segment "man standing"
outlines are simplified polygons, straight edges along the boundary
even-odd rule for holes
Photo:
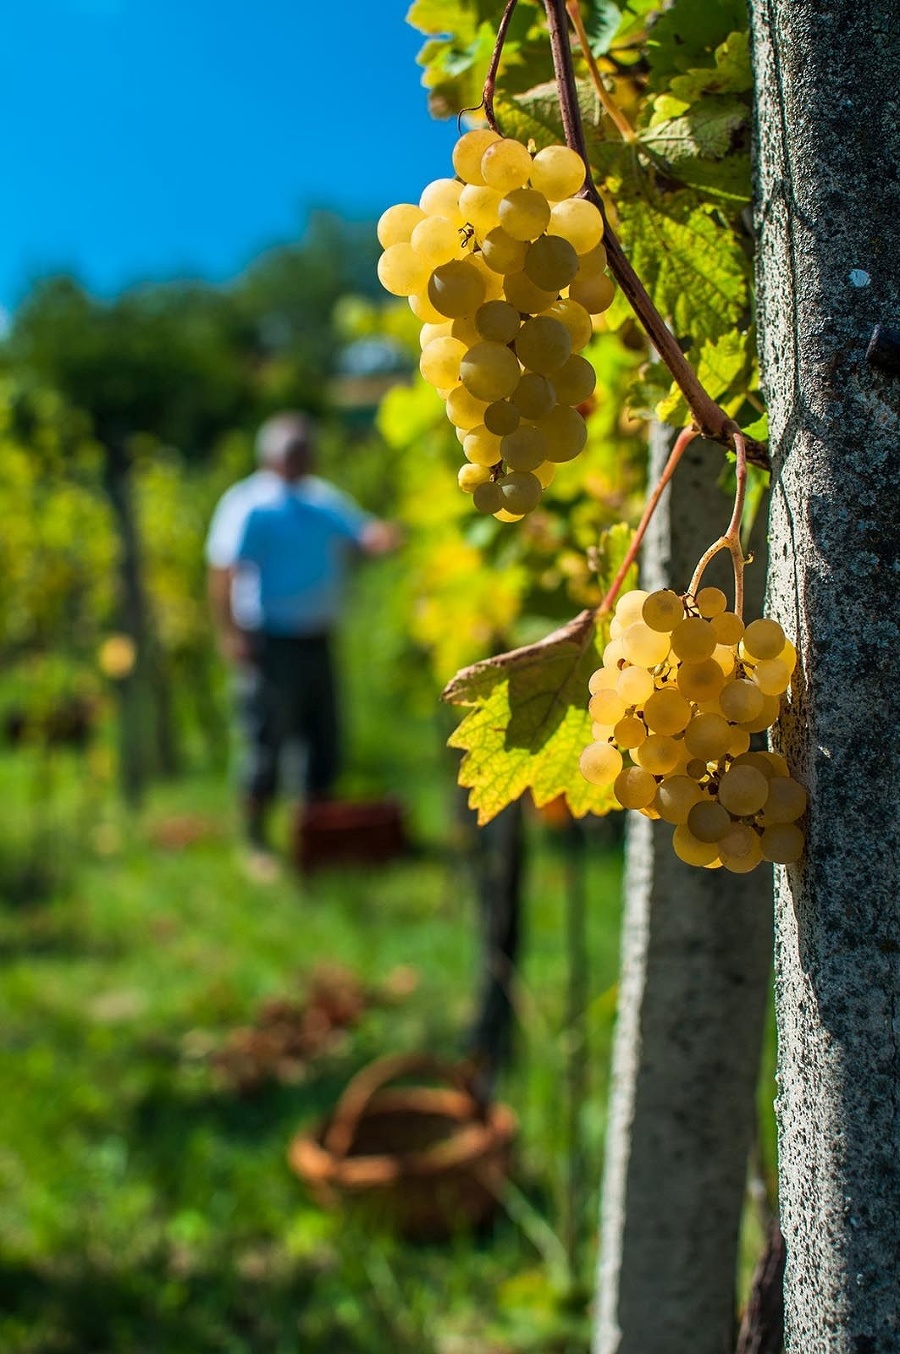
[[[283,411],[262,424],[255,441],[259,469],[226,492],[215,509],[206,544],[211,611],[222,655],[234,666],[245,755],[241,787],[244,831],[251,849],[251,865],[258,878],[271,877],[277,868],[267,846],[266,819],[282,775],[291,794],[311,801],[329,798],[340,767],[340,725],[332,655],[332,634],[341,613],[348,565],[355,554],[380,555],[397,546],[397,529],[364,513],[350,498],[313,474],[314,440],[312,423],[304,414]]]

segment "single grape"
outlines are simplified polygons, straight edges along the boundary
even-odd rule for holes
[[[710,843],[719,843],[731,830],[734,824],[731,816],[723,806],[715,801],[704,797],[689,809],[686,822],[690,831],[698,840]]]
[[[685,767],[685,773],[693,779],[697,781],[703,780],[708,774],[708,767],[707,762],[699,758],[689,758]]]
[[[419,339],[421,351],[424,350],[435,338],[452,337],[452,322],[448,320],[443,320],[439,323],[426,323],[421,326]]]
[[[675,854],[687,864],[697,866],[710,866],[718,857],[718,852],[716,844],[700,840],[692,833],[686,824],[681,824],[675,827],[672,844]]]
[[[500,274],[518,273],[523,270],[528,246],[527,242],[514,239],[500,226],[496,226],[484,236],[481,248],[484,259],[489,268]]]
[[[697,608],[701,616],[708,619],[722,614],[726,610],[727,602],[725,594],[721,589],[714,587],[707,587],[699,590],[695,599]]]
[[[590,397],[596,387],[596,373],[591,363],[583,357],[574,353],[552,374],[558,400],[563,404],[574,406],[580,405]]]
[[[785,823],[791,823],[802,816],[807,807],[807,793],[804,787],[790,777],[776,774],[768,783],[768,796],[763,807],[762,823],[766,825]]]
[[[547,377],[534,372],[524,372],[521,377],[511,397],[511,401],[523,417],[533,420],[544,418],[556,404],[556,393],[554,385]]]
[[[645,668],[636,666],[629,666],[618,672],[616,683],[616,689],[627,706],[637,706],[642,707],[644,702],[654,693],[655,685],[652,675]]]
[[[744,766],[751,766],[762,773],[768,781],[772,779],[778,774],[766,751],[745,751],[744,753],[736,757],[733,765]]]
[[[519,382],[520,370],[518,361],[511,349],[500,343],[482,342],[469,349],[462,358],[459,371],[462,383],[474,397],[489,403],[510,396]]]
[[[760,835],[746,824],[735,824],[725,838],[719,842],[719,856],[724,867],[731,872],[741,874],[751,872],[762,860]]]
[[[418,206],[403,203],[390,207],[379,218],[376,230],[378,240],[384,250],[397,243],[408,243],[414,227],[425,218],[425,213]]]
[[[717,614],[710,619],[709,623],[715,635],[717,642],[722,645],[734,646],[739,642],[744,632],[743,622],[735,613],[726,611]]]
[[[428,282],[428,298],[440,314],[450,318],[456,318],[474,312],[485,300],[485,286],[480,274],[470,261],[453,260],[436,268]]]
[[[615,286],[611,278],[604,272],[585,277],[577,276],[569,286],[569,298],[582,306],[592,315],[601,314],[609,308],[615,296]]]
[[[791,641],[786,640],[784,647],[778,657],[779,661],[783,662],[787,667],[790,674],[793,674],[797,663],[797,652],[795,647]]]
[[[750,745],[750,734],[742,728],[734,727],[732,731],[732,738],[727,750],[727,754],[735,758],[746,753]]]
[[[463,493],[472,494],[478,485],[489,482],[492,473],[489,468],[477,464],[467,463],[460,467],[458,474],[458,484]]]
[[[500,445],[502,458],[511,470],[532,472],[545,461],[547,456],[547,441],[542,432],[537,428],[521,424],[517,429],[502,438]]]
[[[654,800],[657,790],[657,782],[653,776],[639,767],[627,767],[620,772],[613,785],[615,797],[624,808],[638,810],[648,807]]]
[[[588,688],[591,695],[595,694],[599,691],[605,689],[616,690],[619,674],[616,669],[604,667],[597,668],[589,679]]]
[[[532,186],[550,200],[557,201],[572,196],[581,188],[585,178],[585,165],[578,153],[563,145],[551,145],[537,152],[531,166],[530,177]]]
[[[492,467],[501,461],[501,439],[490,433],[484,425],[478,425],[467,434],[463,442],[464,453],[469,461],[479,466]]]
[[[739,721],[742,728],[751,733],[763,732],[772,726],[779,717],[781,710],[781,698],[777,696],[763,695],[763,705],[759,715],[752,719],[743,720]]]
[[[652,630],[641,620],[630,625],[623,636],[623,647],[625,655],[630,662],[649,669],[664,661],[668,656],[670,647],[669,636]]]
[[[658,734],[650,734],[633,752],[634,761],[645,770],[654,775],[667,775],[678,765],[681,748],[674,738]]]
[[[506,400],[491,402],[484,412],[484,425],[491,432],[502,437],[514,432],[520,425],[520,414],[517,408]]]
[[[726,678],[730,676],[734,673],[736,665],[736,659],[734,651],[730,646],[718,643],[713,651],[712,659],[720,668]]]
[[[455,179],[443,178],[434,181],[426,186],[420,198],[419,206],[425,214],[446,218],[456,227],[463,226],[465,219],[460,207],[462,184]]]
[[[475,315],[469,314],[462,317],[458,317],[451,322],[451,334],[453,338],[457,339],[465,345],[467,350],[483,340],[475,324]]]
[[[464,386],[459,385],[449,393],[446,403],[448,416],[450,420],[457,428],[469,430],[483,424],[484,413],[487,407],[486,402],[475,399]]]
[[[671,775],[664,778],[659,787],[656,802],[656,806],[661,818],[665,821],[674,824],[683,824],[687,822],[689,812],[702,798],[702,792],[694,779],[684,775]]]
[[[713,657],[697,663],[684,663],[679,666],[676,679],[678,688],[687,699],[698,703],[716,700],[725,685],[725,674]]]
[[[521,513],[513,513],[504,508],[492,514],[496,520],[506,523],[511,523],[521,521],[525,514]]]
[[[634,589],[620,596],[616,604],[615,611],[615,618],[626,629],[633,623],[642,619],[643,606],[649,594],[645,591],[640,589]]]
[[[503,504],[501,492],[496,482],[488,481],[476,486],[473,493],[473,502],[476,509],[481,513],[492,515],[502,508]]]
[[[721,709],[726,718],[735,723],[742,723],[755,719],[762,711],[764,704],[763,694],[751,680],[744,678],[739,678],[726,683],[718,698]]]
[[[753,672],[753,681],[765,695],[782,695],[787,689],[790,684],[791,674],[786,664],[780,658],[760,659]]]
[[[497,482],[503,498],[503,506],[510,512],[523,515],[532,511],[540,501],[542,494],[542,488],[539,480],[531,473],[514,470],[500,478]]]
[[[557,404],[547,415],[540,419],[538,425],[546,438],[548,447],[547,458],[555,463],[562,463],[574,459],[585,446],[587,438],[587,428],[584,419],[577,409],[564,404]]]
[[[499,201],[497,211],[500,224],[507,233],[515,239],[523,241],[533,241],[546,230],[551,218],[551,209],[545,197],[540,193],[528,188],[517,188],[509,193]]]
[[[578,254],[586,254],[600,243],[603,235],[603,219],[598,209],[591,203],[584,199],[569,198],[554,204],[549,217],[549,225],[542,227],[550,233],[568,239]]]
[[[476,328],[482,339],[503,344],[509,343],[515,336],[520,326],[520,318],[516,308],[501,300],[494,300],[484,303],[475,313],[474,320]]]
[[[615,781],[622,769],[622,760],[621,753],[609,743],[595,742],[586,747],[581,755],[579,764],[582,775],[590,782],[599,786],[608,785]]]
[[[532,471],[538,479],[544,489],[548,488],[555,475],[556,469],[555,465],[550,461],[546,461],[541,464]]]
[[[769,783],[765,775],[751,765],[731,766],[721,778],[718,790],[718,801],[732,814],[737,817],[749,816],[757,813],[766,801],[769,791]]]
[[[498,212],[501,196],[497,191],[488,186],[464,185],[459,196],[459,208],[464,221],[471,225],[479,239],[483,240],[491,230],[499,224]]]
[[[649,729],[656,733],[672,735],[682,732],[686,727],[692,716],[691,706],[681,693],[670,686],[656,691],[644,702],[643,717]]]
[[[457,141],[452,153],[452,161],[455,172],[465,183],[482,186],[485,182],[481,169],[481,160],[488,147],[499,139],[498,134],[491,129],[479,128],[466,133]]]
[[[377,265],[378,278],[384,288],[393,295],[410,296],[424,288],[428,280],[429,269],[425,262],[409,243],[399,243],[389,246],[381,256]]]
[[[599,244],[589,251],[578,256],[578,273],[579,277],[595,276],[604,273],[607,267],[607,251],[603,245]]]
[[[516,351],[523,366],[530,370],[546,375],[551,375],[562,366],[571,354],[571,340],[568,330],[561,322],[539,315],[524,322],[515,342]]]
[[[487,147],[482,157],[480,168],[484,182],[502,194],[521,187],[528,182],[532,167],[532,158],[525,146],[512,138],[500,138]]]
[[[711,712],[696,714],[685,729],[684,742],[691,757],[702,759],[705,763],[725,756],[732,737],[732,728],[722,714]]]
[[[459,228],[445,218],[433,216],[427,216],[413,228],[410,240],[411,246],[427,265],[431,269],[462,255],[464,251],[463,243]]]
[[[454,386],[459,380],[461,361],[466,354],[466,348],[461,342],[451,337],[435,338],[422,352],[419,365],[422,376],[430,384],[438,388],[446,388]]]
[[[485,302],[503,298],[503,278],[489,268],[484,261],[482,254],[480,250],[466,256],[466,260],[480,274],[485,290],[484,298]]]
[[[804,848],[804,833],[793,823],[777,823],[765,827],[761,835],[760,842],[762,858],[768,861],[781,864],[793,864],[801,858]]]
[[[764,618],[752,621],[746,628],[742,638],[744,650],[755,660],[777,658],[785,646],[785,636],[780,624],[775,620]]]
[[[503,293],[506,299],[517,311],[524,315],[533,315],[544,311],[557,295],[554,291],[546,291],[539,288],[524,271],[505,275],[503,283]]]
[[[578,352],[585,347],[593,335],[593,327],[590,315],[580,304],[568,298],[561,298],[550,305],[545,311],[541,312],[542,317],[555,319],[564,324],[569,332],[573,352]]]
[[[695,663],[711,657],[716,645],[716,637],[709,622],[699,617],[687,617],[677,624],[671,633],[671,644],[673,652],[684,662]]]
[[[614,689],[604,687],[591,697],[588,708],[591,718],[599,723],[614,726],[624,717],[626,710],[625,703]]]
[[[762,755],[772,764],[776,776],[789,776],[790,773],[788,765],[784,757],[780,754],[770,750],[766,750]]]
[[[626,715],[614,725],[613,734],[615,741],[620,748],[629,749],[639,746],[647,737],[647,730],[642,720],[634,715]]]
[[[579,261],[577,253],[571,244],[561,237],[543,234],[528,246],[524,266],[524,270],[537,287],[555,295],[572,282],[579,270]]]
[[[645,600],[642,610],[642,620],[653,630],[670,634],[684,618],[684,607],[682,598],[671,589],[662,589],[651,593]]]
[[[623,644],[621,639],[613,639],[606,646],[603,651],[603,661],[606,666],[616,666],[625,659]]]

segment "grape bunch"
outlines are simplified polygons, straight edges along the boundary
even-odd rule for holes
[[[615,289],[606,271],[602,215],[593,203],[576,196],[585,181],[585,165],[578,154],[564,145],[550,145],[532,155],[524,145],[484,128],[463,134],[451,155],[457,178],[437,179],[425,188],[418,205],[400,204],[387,209],[377,225],[382,249],[377,275],[388,292],[406,297],[422,323],[420,373],[440,392],[466,457],[457,477],[462,491],[472,494],[475,508],[505,521],[518,520],[536,507],[558,464],[574,459],[586,444],[587,429],[579,407],[592,395],[596,381],[592,364],[580,354],[593,333],[591,317],[609,308]]]
[[[587,781],[600,786],[611,785],[619,804],[675,825],[674,852],[689,864],[746,874],[762,861],[790,864],[801,856],[805,837],[798,823],[808,804],[805,789],[789,775],[786,762],[777,752],[751,751],[751,736],[769,728],[777,718],[796,663],[796,651],[775,619],[762,618],[745,625],[727,606],[724,592],[707,586],[690,597],[669,590],[628,592],[618,602],[601,668],[589,680],[594,741],[581,753],[580,768]]]

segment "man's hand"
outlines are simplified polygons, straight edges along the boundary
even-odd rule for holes
[[[219,631],[219,650],[222,657],[228,664],[237,665],[249,662],[252,656],[252,648],[249,637],[246,633],[235,628],[229,628]]]
[[[377,556],[389,553],[397,549],[402,541],[402,533],[400,529],[395,523],[379,520],[375,520],[368,523],[364,528],[360,543],[364,553],[373,556]]]

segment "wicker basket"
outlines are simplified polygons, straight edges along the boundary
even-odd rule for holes
[[[512,1111],[504,1105],[481,1105],[461,1072],[427,1055],[399,1055],[381,1059],[365,1068],[349,1083],[330,1120],[314,1135],[297,1135],[289,1145],[288,1162],[319,1203],[330,1208],[351,1206],[366,1213],[367,1221],[387,1226],[415,1239],[444,1239],[459,1230],[484,1224],[494,1213],[507,1172],[516,1123]],[[413,1075],[439,1081],[443,1084],[389,1087],[389,1083]]]

